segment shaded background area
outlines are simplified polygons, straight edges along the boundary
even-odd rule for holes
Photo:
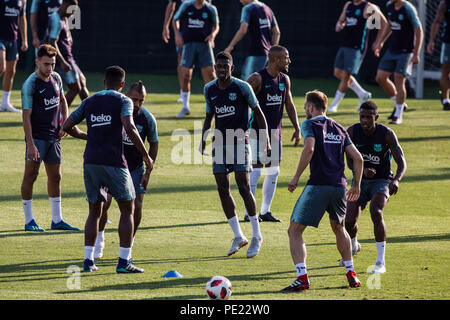
[[[74,41],[73,51],[78,63],[84,72],[102,72],[107,65],[117,64],[122,66],[129,72],[159,74],[176,74],[176,57],[173,32],[169,44],[165,44],[161,38],[162,27],[167,0],[132,0],[128,1],[108,0],[79,0],[81,11],[81,30],[72,30]],[[290,75],[294,77],[309,78],[331,78],[335,55],[339,46],[341,35],[334,32],[335,24],[346,0],[266,0],[265,3],[271,7],[277,18],[281,31],[280,43],[288,48],[293,62],[290,67]],[[215,52],[224,50],[238,28],[242,6],[238,0],[213,0],[213,4],[217,7],[220,20],[220,32],[216,40]],[[378,65],[378,60],[369,49],[360,71],[359,78],[363,81],[372,82]],[[245,38],[237,46],[233,53],[238,72],[246,56],[247,42]],[[33,53],[30,49],[19,64],[19,69],[33,70]],[[384,10],[386,0],[372,0]],[[374,39],[376,32],[370,32],[370,40]]]

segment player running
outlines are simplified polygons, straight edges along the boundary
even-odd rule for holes
[[[25,52],[28,48],[26,10],[26,0],[10,0],[8,1],[0,1],[0,76],[3,75],[2,90],[2,99],[0,107],[0,111],[20,113],[21,111],[13,107],[10,101],[11,92],[16,71],[17,62],[19,58],[18,45],[18,33],[20,30],[21,40],[21,51]]]
[[[268,53],[272,45],[278,45],[280,37],[280,31],[275,16],[270,8],[265,4],[257,0],[239,0],[243,6],[241,13],[240,27],[224,52],[231,53],[238,42],[242,40],[245,35],[249,32],[249,51],[241,72],[241,79],[246,80],[253,73],[258,71],[264,68],[268,61]]]
[[[182,75],[181,95],[183,107],[176,117],[181,118],[190,114],[189,99],[190,99],[191,83],[194,66],[196,62],[201,69],[201,73],[205,84],[211,81],[215,78],[213,49],[215,45],[215,39],[219,31],[219,19],[216,7],[202,0],[191,0],[183,3],[175,14],[173,23],[175,36],[176,45],[183,48],[180,68]]]
[[[134,230],[133,205],[135,194],[133,183],[123,152],[123,138],[122,133],[124,129],[132,144],[136,146],[141,154],[147,170],[152,170],[153,160],[150,158],[133,120],[133,103],[131,99],[120,93],[125,83],[125,71],[116,65],[106,68],[104,83],[105,89],[84,100],[81,104],[69,117],[63,125],[63,130],[76,138],[87,140],[84,156],[84,177],[87,201],[89,202],[89,213],[85,227],[85,257],[83,271],[87,272],[99,270],[94,262],[94,248],[99,228],[99,222],[102,212],[103,205],[106,200],[106,191],[114,196],[118,204],[121,214],[118,230],[120,241],[119,259],[116,269],[116,273],[141,273],[145,271],[135,266],[131,260],[131,247]],[[87,133],[80,131],[75,125],[79,123],[86,118]]]
[[[306,247],[303,238],[303,233],[307,226],[313,226],[317,228],[325,212],[329,213],[331,227],[336,237],[337,247],[343,259],[346,270],[346,274],[350,287],[357,287],[361,286],[354,270],[350,238],[344,227],[344,220],[347,201],[352,202],[358,199],[360,192],[360,185],[363,166],[363,160],[359,152],[353,144],[344,128],[333,120],[326,116],[327,98],[325,94],[316,90],[306,93],[305,109],[307,121],[302,122],[301,129],[304,142],[304,146],[295,175],[289,183],[288,190],[292,193],[297,187],[299,179],[309,163],[311,174],[307,184],[293,209],[290,226],[288,230],[291,254],[297,271],[297,279],[290,285],[281,290],[286,291],[297,291],[309,289],[310,285],[306,267]],[[351,187],[346,196],[347,181],[344,172],[345,168],[344,153],[353,160],[353,172],[354,178]]]
[[[83,100],[87,98],[89,94],[86,84],[86,78],[78,66],[72,54],[72,48],[73,42],[70,30],[68,24],[68,18],[74,14],[75,10],[69,10],[69,6],[78,6],[78,0],[63,0],[62,4],[57,12],[53,13],[50,18],[49,42],[58,49],[58,54],[57,65],[55,69],[61,76],[68,89],[66,96],[68,106],[70,106],[77,95]]]
[[[376,80],[386,94],[394,103],[395,107],[393,113],[387,118],[391,119],[390,124],[401,124],[403,112],[407,107],[405,102],[406,98],[406,89],[405,84],[407,75],[411,74],[412,64],[418,64],[420,60],[419,54],[421,49],[423,38],[423,33],[421,24],[416,9],[409,1],[401,0],[389,0],[386,6],[387,16],[390,26],[374,45],[374,53],[378,57],[385,42],[392,34],[389,47],[379,63]],[[394,83],[388,78],[394,73]]]
[[[364,0],[353,0],[347,2],[344,6],[341,14],[336,24],[335,31],[343,33],[343,37],[342,42],[335,59],[334,74],[340,81],[339,85],[334,98],[328,109],[331,113],[337,112],[339,104],[343,99],[348,88],[354,91],[359,99],[358,108],[364,102],[371,98],[372,94],[362,88],[355,78],[364,59],[368,46],[369,33],[371,28],[378,22],[381,28],[377,35],[378,39],[382,35],[389,26],[385,17],[376,5]],[[376,18],[377,21],[373,22]]]
[[[165,43],[168,43],[170,38],[170,31],[169,26],[172,20],[173,15],[182,3],[189,0],[168,0],[168,3],[166,7],[164,21],[162,31],[162,38]],[[181,91],[182,85],[182,78],[181,67],[182,47],[175,46],[177,55],[177,73],[180,86],[180,96],[177,102],[182,102],[182,89]],[[207,0],[207,2],[211,3],[211,0]],[[182,34],[184,30],[180,30]]]
[[[23,129],[24,127],[26,146],[25,167],[21,190],[22,201],[25,218],[25,231],[34,231],[41,232],[46,231],[38,225],[34,219],[32,206],[33,186],[38,176],[41,162],[44,162],[47,176],[47,184],[48,194],[51,206],[52,216],[51,230],[80,230],[62,220],[61,203],[61,140],[66,134],[61,128],[60,120],[65,120],[68,115],[68,108],[64,96],[61,78],[54,70],[57,52],[55,48],[49,45],[41,45],[38,50],[38,55],[36,59],[36,70],[24,83],[22,89]]]
[[[450,90],[450,81],[449,77],[450,73],[450,0],[442,0],[439,5],[438,10],[431,28],[429,42],[427,46],[427,53],[431,55],[433,53],[435,45],[435,40],[440,28],[441,24],[444,23],[444,31],[441,36],[442,42],[441,63],[442,67],[441,70],[440,87],[441,101],[443,105],[443,110],[448,111],[450,110],[449,90]]]
[[[399,183],[406,171],[406,163],[403,151],[394,132],[389,128],[381,124],[376,123],[379,117],[377,105],[371,101],[367,101],[361,105],[360,114],[360,123],[355,124],[347,129],[349,136],[364,159],[364,167],[361,185],[361,192],[358,201],[348,203],[345,221],[346,229],[351,238],[353,255],[360,251],[361,246],[357,240],[358,220],[362,211],[370,200],[370,212],[374,227],[374,231],[377,250],[377,259],[374,267],[371,273],[382,273],[386,272],[385,263],[386,229],[383,217],[383,211],[391,195],[395,195],[398,191]],[[397,164],[397,171],[394,177],[391,170],[391,160],[392,156]],[[350,169],[353,170],[353,160],[348,157],[347,162]]]
[[[257,121],[260,128],[265,134],[266,147],[262,153],[270,152],[270,144],[268,140],[267,126],[265,118],[258,104],[258,100],[249,84],[231,76],[234,67],[232,57],[229,53],[221,52],[217,54],[215,68],[218,78],[205,86],[204,93],[206,104],[206,115],[202,131],[202,140],[199,151],[204,155],[206,134],[211,127],[214,118],[215,124],[213,147],[213,173],[215,177],[222,206],[235,237],[227,256],[235,253],[241,248],[247,245],[248,241],[241,229],[235,210],[235,203],[230,191],[230,173],[234,171],[236,182],[248,213],[253,232],[251,243],[247,251],[247,257],[251,258],[257,255],[261,247],[263,240],[256,211],[256,203],[249,184],[249,173],[251,166],[248,129],[249,129],[249,107],[253,110],[255,121]]]
[[[265,177],[262,191],[263,195],[260,213],[260,221],[280,222],[280,219],[274,217],[270,211],[271,205],[275,192],[277,184],[277,180],[280,170],[280,166],[282,150],[282,142],[281,132],[284,107],[294,128],[294,132],[290,141],[294,141],[294,146],[298,145],[300,141],[300,130],[295,106],[292,99],[290,78],[285,74],[288,70],[290,62],[289,52],[286,48],[277,45],[272,47],[269,51],[269,62],[267,67],[251,75],[247,81],[251,86],[257,97],[260,107],[263,112],[266,119],[270,136],[271,156],[266,159],[262,159],[259,146],[265,144],[265,141],[259,141],[259,127],[257,122],[252,119],[251,124],[250,144],[252,149],[252,170],[250,173],[250,185],[252,194],[255,195],[258,181],[265,166]],[[244,220],[249,221],[247,213]]]
[[[155,163],[158,150],[158,137],[156,120],[152,114],[143,106],[147,93],[142,81],[132,83],[126,95],[132,100],[134,108],[133,111],[133,119],[137,129],[143,142],[146,140],[149,142],[149,156]],[[133,182],[134,188],[136,193],[136,197],[134,201],[134,231],[131,249],[133,247],[136,231],[140,224],[142,216],[142,208],[144,195],[146,192],[149,181],[151,170],[145,170],[141,153],[133,144],[125,133],[123,137],[124,153]],[[112,197],[109,193],[107,199],[103,207],[103,212],[99,224],[99,230],[94,250],[94,259],[102,258],[104,246],[104,232],[108,217],[108,210],[112,201]]]
[[[50,20],[51,15],[58,10],[63,0],[32,0],[31,8],[30,13],[30,24],[32,32],[32,43],[37,55],[37,50],[40,45],[44,43],[45,39],[48,35]]]

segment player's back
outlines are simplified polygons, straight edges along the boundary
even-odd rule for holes
[[[266,56],[271,47],[272,37],[272,29],[277,23],[274,15],[271,9],[264,3],[257,1],[247,5],[242,9],[241,22],[248,22],[248,31],[250,43],[249,46],[249,56]]]
[[[345,169],[345,163],[344,156],[346,147],[352,143],[346,131],[342,126],[332,119],[325,116],[318,116],[313,118],[305,120],[301,126],[302,134],[303,138],[312,137],[315,139],[314,153],[310,163],[310,169],[311,173],[310,178],[307,184],[312,185],[321,185],[342,186],[346,187],[347,183],[344,173]]]
[[[122,142],[123,128],[121,117],[132,115],[133,105],[131,100],[119,92],[112,90],[103,90],[84,100],[80,106],[75,112],[82,113],[81,117],[86,119],[88,137],[84,157],[85,164],[92,164],[105,165],[117,167],[126,167],[126,162],[123,153],[123,146]]]

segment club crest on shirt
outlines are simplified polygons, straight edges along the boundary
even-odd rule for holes
[[[235,93],[229,93],[229,100],[231,101],[235,101],[237,98],[237,94]]]
[[[143,128],[144,127],[140,125],[136,125],[136,127],[138,131],[138,132],[142,132]]]
[[[377,152],[381,152],[382,150],[382,145],[380,144],[374,144],[374,151]]]
[[[202,18],[205,19],[209,18],[208,17],[208,14],[205,12],[202,13]]]
[[[280,91],[284,91],[285,89],[285,84],[283,83],[279,83],[279,89]]]

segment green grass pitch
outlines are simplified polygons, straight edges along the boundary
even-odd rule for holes
[[[291,143],[292,127],[286,115],[283,121],[283,160],[272,210],[282,223],[261,223],[264,241],[260,254],[251,260],[246,258],[245,249],[230,257],[226,257],[233,235],[222,211],[210,164],[175,164],[172,155],[180,137],[171,137],[175,129],[185,129],[192,133],[202,122],[205,113],[201,82],[195,78],[191,100],[192,114],[185,119],[174,119],[179,110],[176,78],[169,76],[146,76],[133,74],[128,76],[127,85],[141,77],[149,92],[146,105],[157,118],[160,140],[159,153],[144,202],[143,217],[133,251],[133,258],[138,266],[145,268],[145,274],[119,275],[114,272],[119,251],[117,230],[119,215],[117,204],[113,204],[110,211],[111,224],[107,224],[104,257],[98,264],[99,272],[78,275],[76,271],[82,267],[84,232],[50,231],[51,213],[47,194],[45,170],[43,166],[34,188],[34,212],[36,221],[48,231],[38,234],[25,232],[20,190],[24,166],[25,143],[20,114],[0,113],[0,287],[0,299],[89,299],[206,299],[205,284],[212,275],[223,275],[230,279],[234,288],[230,299],[254,300],[427,299],[450,299],[449,268],[450,262],[450,112],[444,112],[436,95],[437,83],[426,84],[426,100],[408,99],[409,108],[402,125],[393,127],[405,152],[408,168],[398,194],[390,199],[385,212],[388,239],[386,253],[387,273],[375,278],[365,272],[375,262],[376,250],[370,216],[365,209],[360,220],[359,240],[363,250],[354,257],[355,267],[363,286],[358,289],[348,289],[344,269],[337,266],[339,256],[327,217],[323,219],[318,229],[308,228],[304,234],[308,252],[307,264],[312,289],[301,293],[279,293],[280,289],[292,282],[296,276],[289,250],[287,231],[291,211],[309,175],[309,171],[302,176],[299,187],[294,194],[288,193],[287,186],[295,170],[303,147],[293,148]],[[62,142],[63,152],[62,206],[64,220],[83,229],[88,208],[85,198],[82,170],[84,142],[66,137]],[[338,82],[331,80],[308,80],[292,79],[293,93],[300,121],[304,120],[304,92],[316,88],[325,91],[332,99]],[[346,127],[358,121],[355,96],[351,92],[342,102],[337,114],[331,116]],[[380,123],[387,124],[387,117],[392,109],[392,102],[376,87],[368,85],[381,109]],[[98,74],[88,74],[88,85],[92,93],[101,89],[102,77]],[[20,106],[20,86],[26,75],[18,74],[12,98],[13,105]],[[232,188],[239,218],[243,220],[244,206],[234,182]],[[169,270],[177,270],[184,278],[170,279],[161,277]],[[251,225],[242,221],[241,225],[247,237],[251,237]],[[193,162],[198,147],[191,139],[190,158]],[[262,178],[255,198],[260,208]],[[73,111],[79,100],[68,111]],[[347,179],[352,176],[347,169]]]

